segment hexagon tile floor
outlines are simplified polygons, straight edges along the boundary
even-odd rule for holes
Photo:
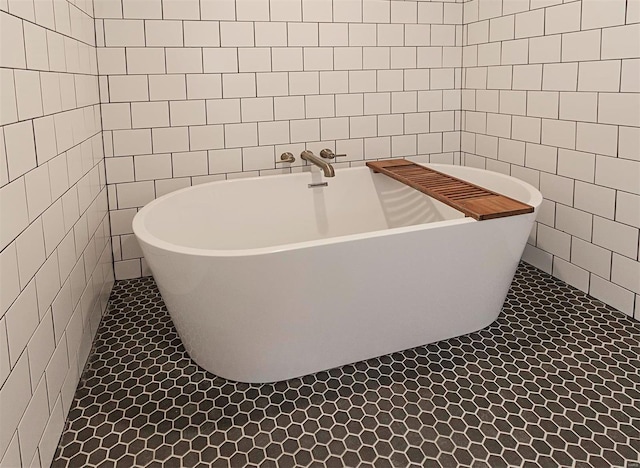
[[[277,384],[255,385],[230,382],[203,371],[188,358],[151,277],[117,282],[75,397],[53,466],[314,466],[450,466],[640,466],[640,324],[531,266],[521,264],[498,321],[480,332]]]

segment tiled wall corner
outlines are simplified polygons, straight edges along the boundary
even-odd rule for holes
[[[0,207],[2,218],[0,225],[0,436],[0,466],[49,466],[52,459],[83,367],[113,282],[111,246],[101,126],[93,13],[91,0],[6,0],[0,2]]]
[[[639,261],[640,186],[640,2],[636,0],[472,0],[464,3],[464,26],[462,107],[463,111],[462,138],[463,163],[506,173],[524,180],[539,188],[545,199],[524,256],[525,260],[626,313],[640,319],[640,265]]]
[[[204,181],[306,170],[299,159],[293,165],[279,163],[279,155],[287,150],[297,154],[307,148],[317,152],[324,147],[349,155],[335,166],[361,165],[368,158],[420,156],[426,161],[459,162],[462,40],[462,3],[452,1],[380,0],[354,1],[322,0],[226,0],[148,0],[96,0],[96,23],[100,87],[116,279],[149,274],[130,226],[133,214],[146,203],[167,192]]]

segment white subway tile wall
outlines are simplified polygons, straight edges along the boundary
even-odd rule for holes
[[[640,268],[639,257],[640,201],[640,53],[640,0],[468,0],[463,5],[463,35],[462,164],[503,171],[539,187],[545,200],[525,253],[525,260],[630,315],[640,310]]]
[[[114,280],[103,151],[93,8],[91,0],[15,0],[0,2],[0,252],[0,466],[50,466],[73,395]],[[114,108],[110,121],[121,121],[123,113]],[[118,57],[112,56],[111,66],[116,68]]]
[[[365,159],[417,156],[418,160],[473,165],[513,175],[541,188],[546,201],[524,257],[535,265],[604,300],[626,305],[623,311],[631,315],[639,299],[636,289],[612,274],[612,256],[607,271],[585,268],[574,239],[623,255],[638,265],[638,208],[640,193],[640,24],[638,0],[246,0],[176,2],[167,0],[95,0],[96,22],[105,159],[111,218],[120,224],[113,241],[117,279],[150,274],[138,248],[123,249],[122,242],[135,244],[130,225],[132,213],[153,198],[177,188],[213,180],[309,170],[309,165],[278,163],[279,153],[326,147],[349,154],[338,166],[361,165]],[[38,101],[30,100],[6,112],[27,115],[39,112]],[[53,123],[41,122],[36,129],[36,143],[51,140]],[[26,171],[35,157],[32,153],[7,169],[9,175]],[[15,127],[4,135],[8,152],[13,152],[15,137],[32,129]],[[42,62],[34,46],[26,45],[26,56],[36,63]],[[34,193],[31,204],[36,212],[47,202]],[[624,227],[606,229],[595,216]],[[13,53],[10,59],[19,63],[23,56]],[[34,44],[41,39],[30,32]]]
[[[124,248],[135,243],[131,228],[131,214],[149,201],[169,191],[210,180],[310,170],[300,159],[292,164],[278,162],[280,154],[289,150],[296,155],[306,148],[316,151],[324,147],[349,155],[335,166],[362,165],[365,159],[419,155],[423,161],[460,163],[460,154],[463,5],[461,1],[373,0],[281,0],[173,1],[95,0],[99,74],[106,77],[100,81],[109,204],[112,222],[119,227],[113,234],[116,279],[150,274],[138,248]]]

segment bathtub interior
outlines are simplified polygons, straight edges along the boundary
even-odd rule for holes
[[[245,179],[203,185],[169,195],[158,203],[154,202],[145,209],[143,220],[145,230],[161,241],[173,245],[206,250],[240,250],[266,248],[317,240],[465,218],[462,213],[438,201],[381,174],[374,174],[367,168],[342,169],[325,187],[308,188],[308,184],[322,181],[317,173],[310,173],[254,179]]]

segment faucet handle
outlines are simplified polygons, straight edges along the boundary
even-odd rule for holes
[[[295,158],[293,154],[290,152],[283,152],[280,157],[280,161],[276,161],[276,163],[291,163],[295,162]]]
[[[348,156],[345,154],[340,154],[336,155],[331,149],[324,149],[320,151],[320,156],[325,159],[333,159],[337,157],[341,157]]]

